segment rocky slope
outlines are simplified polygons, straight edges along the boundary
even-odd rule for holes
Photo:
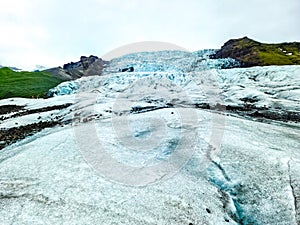
[[[83,76],[101,75],[102,73],[103,68],[106,62],[96,56],[90,55],[92,56],[87,57],[85,56],[81,56],[80,60],[81,61],[68,63],[63,65],[63,67],[57,67],[45,70],[45,72],[46,72],[53,75],[53,76],[58,78],[64,80],[64,81],[77,79]]]
[[[223,45],[222,48],[212,55],[212,58],[231,58],[235,59],[240,62],[241,67],[261,66],[278,65],[300,65],[300,43],[298,42],[289,43],[271,44],[266,44],[258,42],[248,38],[249,37],[245,37],[240,39],[234,39],[230,40]]]

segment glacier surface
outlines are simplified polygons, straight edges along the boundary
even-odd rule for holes
[[[284,66],[258,67],[243,69],[221,69],[225,65],[236,63],[230,60],[212,60],[207,57],[208,52],[163,51],[131,54],[110,61],[102,76],[84,77],[77,80],[63,83],[51,90],[55,97],[47,99],[8,99],[0,101],[0,106],[13,105],[25,106],[25,110],[38,109],[32,113],[14,117],[15,112],[5,115],[0,125],[1,129],[19,127],[41,121],[59,120],[62,125],[45,129],[6,147],[0,153],[0,212],[1,224],[279,224],[300,224],[300,134],[299,119],[300,89],[300,66]],[[48,106],[70,104],[67,108],[42,112],[37,111]],[[134,67],[134,72],[118,72],[130,66]]]

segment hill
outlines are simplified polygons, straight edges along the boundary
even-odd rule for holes
[[[20,72],[16,72],[6,67],[2,67],[4,68],[0,68],[0,87],[1,85],[0,94],[0,99],[15,97],[23,97],[30,98],[45,97],[48,90],[54,87],[63,81],[61,79],[54,77],[50,74],[45,72],[26,72],[24,71]]]
[[[242,67],[260,66],[279,65],[300,65],[300,43],[298,42],[287,43],[271,44],[260,43],[260,42],[245,37],[238,39],[232,39],[226,42],[211,58],[232,58],[240,62]]]

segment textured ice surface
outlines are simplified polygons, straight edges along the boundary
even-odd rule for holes
[[[107,95],[125,90],[131,84],[142,78],[149,79],[166,79],[171,81],[179,87],[184,89],[192,98],[193,102],[198,104],[209,103],[214,106],[213,100],[209,100],[207,96],[206,90],[214,88],[216,93],[210,95],[218,96],[226,106],[239,107],[246,107],[250,105],[254,108],[263,110],[267,109],[271,112],[278,113],[278,109],[283,111],[299,113],[300,103],[300,66],[275,66],[231,69],[220,69],[220,65],[226,65],[231,63],[230,59],[224,59],[218,60],[208,59],[206,51],[202,52],[162,51],[164,52],[142,53],[130,54],[119,58],[113,59],[104,70],[104,76],[98,77],[85,77],[78,80],[63,83],[51,91],[56,95],[62,95],[84,91],[105,93]],[[122,73],[118,70],[131,66],[135,68],[133,73]]]
[[[201,58],[205,52],[195,53],[177,52],[131,54],[111,61],[103,76],[85,77],[73,82],[63,83],[56,88],[56,94],[70,94],[47,99],[9,99],[0,101],[0,105],[24,105],[28,110],[69,103],[73,104],[65,109],[8,119],[1,121],[0,128],[16,126],[15,120],[21,125],[31,123],[40,115],[44,121],[59,115],[68,126],[49,128],[5,148],[0,153],[0,224],[188,224],[300,224],[300,151],[300,129],[298,123],[286,123],[274,120],[264,123],[197,108],[195,104],[210,104],[223,103],[227,105],[244,107],[250,103],[258,108],[263,107],[273,110],[299,112],[300,66],[262,67],[220,70],[220,62]],[[119,73],[119,69],[133,65],[135,72]],[[95,146],[102,151],[94,158],[88,158]],[[169,161],[173,163],[165,167],[156,166]],[[61,87],[72,87],[70,92]],[[135,182],[145,185],[129,185]],[[133,168],[128,174],[127,167]],[[183,162],[180,166],[175,162]],[[218,140],[221,144],[218,150]],[[178,160],[171,161],[172,157]]]
[[[221,151],[215,160],[206,171],[201,171],[201,144],[187,164],[172,177],[156,184],[143,187],[124,186],[107,180],[90,167],[83,158],[74,136],[73,128],[55,128],[50,131],[45,131],[35,136],[31,142],[24,144],[20,143],[6,148],[0,154],[1,173],[0,204],[2,219],[1,224],[7,224],[16,223],[21,224],[32,223],[51,224],[55,223],[72,224],[93,224],[97,223],[114,224],[190,224],[228,224],[224,220],[229,220],[231,224],[240,223],[269,224],[296,224],[295,209],[293,192],[289,182],[291,175],[294,187],[300,187],[297,181],[299,170],[299,129],[283,126],[264,124],[228,117]],[[113,156],[126,163],[131,163],[136,160],[143,163],[143,159],[151,160],[151,157],[128,152],[123,154],[116,144],[115,135],[109,132],[111,124],[108,120],[96,122],[100,130],[98,134],[102,144],[111,151]],[[209,123],[210,113],[194,109],[199,115],[199,141],[207,139],[206,127]],[[170,110],[160,110],[144,113],[144,117],[170,113]],[[292,159],[293,174],[289,172],[288,163]],[[193,126],[189,132],[195,132]],[[162,156],[167,157],[162,149]],[[156,157],[158,153],[152,152]],[[137,118],[142,115],[136,114]]]

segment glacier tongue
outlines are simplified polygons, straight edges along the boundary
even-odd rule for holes
[[[220,69],[223,67],[229,66],[235,63],[228,59],[221,59],[215,60],[207,58],[210,51],[196,52],[192,53],[179,51],[164,51],[160,52],[150,52],[130,54],[119,58],[113,59],[103,71],[103,76],[89,77],[84,77],[78,80],[63,83],[50,91],[51,95],[61,95],[84,92],[90,92],[105,93],[101,95],[116,97],[117,93],[123,91],[138,80],[142,78],[147,79],[163,79],[170,80],[174,86],[178,86],[188,93],[192,99],[194,104],[207,107],[211,107],[220,102],[226,106],[228,111],[232,113],[256,118],[260,120],[264,118],[285,121],[293,121],[298,122],[300,119],[299,112],[300,88],[300,66],[279,66],[259,67],[231,69]],[[119,72],[121,69],[130,67],[134,68],[134,72]]]
[[[223,70],[222,66],[236,63],[229,60],[209,60],[207,51],[191,53],[178,51],[132,54],[112,60],[106,68],[102,76],[84,77],[77,80],[63,83],[51,91],[56,97],[45,99],[9,99],[0,101],[0,106],[15,105],[24,107],[23,111],[13,112],[1,116],[0,128],[20,129],[33,123],[56,121],[60,126],[50,127],[4,148],[0,153],[0,208],[1,224],[212,224],[300,224],[300,181],[297,175],[300,171],[300,148],[299,115],[300,66],[262,67]],[[129,67],[135,68],[133,72],[118,72]],[[53,110],[55,105],[66,106]]]

